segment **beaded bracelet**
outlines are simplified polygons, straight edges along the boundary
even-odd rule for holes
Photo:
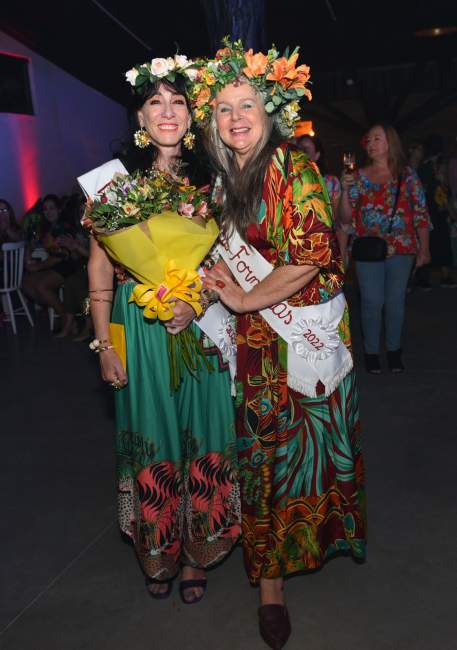
[[[200,304],[202,308],[202,313],[194,320],[198,320],[203,317],[208,309],[219,300],[219,296],[216,292],[204,289],[201,294],[201,300]]]
[[[94,339],[89,343],[89,347],[93,352],[98,353],[111,349],[114,349],[114,347],[109,339]],[[103,345],[101,344],[106,343],[107,345]]]

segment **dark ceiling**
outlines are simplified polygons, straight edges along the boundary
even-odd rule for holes
[[[107,95],[123,103],[128,102],[128,89],[122,74],[134,64],[143,62],[152,56],[167,56],[174,53],[178,44],[180,51],[190,56],[209,54],[209,36],[203,4],[198,0],[163,2],[100,0],[101,4],[151,49],[141,44],[114,22],[91,0],[25,3],[9,0],[0,17],[0,28],[73,75]],[[273,42],[281,49],[287,45],[300,44],[304,61],[311,66],[315,88],[319,81],[319,74],[339,70],[347,74],[358,68],[431,60],[444,61],[457,55],[457,33],[432,39],[414,36],[419,29],[457,25],[457,12],[454,0],[419,1],[415,0],[388,0],[384,1],[338,0],[291,1],[265,0],[267,43]]]

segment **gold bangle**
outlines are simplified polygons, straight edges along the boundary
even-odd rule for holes
[[[114,346],[112,345],[107,345],[109,346],[104,346],[98,347],[95,351],[96,353],[100,353],[111,349],[114,349]]]
[[[111,291],[111,292],[115,290],[112,288],[110,289],[101,289],[89,290],[88,293],[104,292]]]

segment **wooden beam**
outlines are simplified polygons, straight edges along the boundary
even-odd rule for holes
[[[414,65],[414,69],[410,78],[409,83],[407,83],[401,93],[398,94],[394,100],[390,108],[390,116],[389,120],[392,124],[396,123],[399,114],[402,107],[408,98],[414,91],[417,87],[421,77],[423,76],[425,67],[425,61],[421,61],[420,63],[416,62]]]
[[[317,104],[311,104],[305,108],[305,115],[313,115],[339,128],[344,128],[350,131],[358,134],[363,133],[366,127],[360,124],[344,111],[327,103],[318,102]],[[330,115],[324,115],[326,110]]]
[[[401,118],[396,124],[396,128],[401,131],[411,127],[413,125],[419,123],[432,116],[443,109],[457,102],[457,86],[445,93],[441,92],[435,94],[418,107],[412,110]]]

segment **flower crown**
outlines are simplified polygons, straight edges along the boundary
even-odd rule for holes
[[[300,52],[297,46],[289,56],[289,48],[281,57],[274,46],[265,54],[259,52],[254,54],[252,49],[245,51],[241,40],[232,42],[228,36],[223,39],[224,47],[217,51],[215,58],[196,61],[199,73],[192,79],[191,100],[197,125],[204,127],[208,124],[213,109],[215,95],[225,86],[243,77],[263,95],[266,113],[276,115],[277,123],[284,135],[291,135],[296,121],[299,119],[299,101],[304,96],[311,100],[311,91],[305,86],[310,77],[310,68],[305,65],[295,66]]]
[[[156,58],[142,64],[135,66],[125,73],[126,80],[130,83],[136,93],[143,94],[146,87],[153,84],[161,79],[165,79],[173,84],[177,75],[181,75],[187,83],[194,81],[197,75],[196,64],[194,61],[188,59],[187,56],[177,54],[173,57],[163,58]]]

